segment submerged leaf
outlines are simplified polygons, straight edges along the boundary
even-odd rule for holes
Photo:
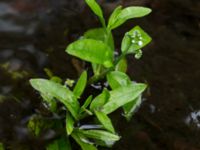
[[[46,150],[72,150],[71,145],[68,138],[63,137],[61,138],[56,140],[49,144],[46,148]]]
[[[46,94],[50,96],[50,97],[54,97],[58,100],[64,104],[71,113],[76,120],[78,117],[78,112],[80,107],[78,102],[76,98],[72,92],[70,90],[58,83],[56,83],[52,81],[44,79],[31,79],[30,82],[33,88],[37,90],[43,94]]]
[[[66,52],[67,52],[71,55],[78,57],[86,61],[88,61],[92,63],[101,64],[108,68],[113,66],[113,53],[110,47],[101,41],[90,39],[83,39],[74,42],[67,47]]]
[[[41,116],[37,115],[33,115],[28,121],[27,125],[28,129],[34,136],[39,137],[42,132],[43,131],[51,127],[52,127],[53,123],[52,122],[48,122],[48,121],[43,119]]]

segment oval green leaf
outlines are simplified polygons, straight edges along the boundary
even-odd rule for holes
[[[114,89],[124,86],[126,86],[131,83],[131,80],[130,79],[125,73],[117,71],[113,71],[107,74],[107,80],[111,88]]]
[[[129,85],[122,87],[120,87],[110,92],[110,98],[108,102],[102,107],[101,111],[107,114],[111,113],[120,107],[130,102],[136,98],[146,89],[147,85],[145,84],[129,84]]]
[[[125,8],[117,15],[119,16],[115,17],[115,21],[113,21],[113,23],[109,25],[109,29],[112,29],[110,30],[114,29],[118,27],[128,20],[133,18],[137,18],[142,17],[148,15],[151,11],[151,9],[149,8],[137,6],[132,6],[130,7]]]
[[[133,53],[137,54],[136,53],[136,51],[142,48],[147,45],[147,44],[151,42],[152,39],[151,38],[143,29],[138,26],[135,27],[125,34],[125,35],[122,41],[122,45],[121,48],[122,52]]]
[[[103,28],[94,28],[96,29],[91,29],[84,33],[84,38],[88,39],[92,39],[101,41],[105,43],[106,41],[107,43],[105,44],[108,44],[111,48],[113,52],[114,50],[114,42],[112,34],[109,34],[111,35],[107,38],[108,35],[107,34],[106,30]]]
[[[70,54],[71,55],[75,56],[82,59],[86,61],[88,61],[92,63],[101,64],[108,68],[113,66],[113,53],[110,47],[101,41],[90,39],[83,39],[74,42],[67,47],[66,52]]]
[[[98,3],[94,0],[85,0],[85,1],[87,4],[91,9],[98,17],[103,18],[103,13],[101,8]]]
[[[109,117],[104,113],[99,111],[95,111],[95,115],[96,115],[98,119],[104,127],[104,128],[113,133],[115,133],[115,131],[111,121]]]
[[[99,17],[100,21],[101,22],[104,27],[105,25],[105,19],[104,19],[102,10],[98,3],[94,0],[85,0],[85,1],[87,4],[95,14]]]
[[[114,89],[132,84],[134,85],[128,76],[124,73],[116,71],[112,71],[114,72],[110,72],[107,76],[107,80],[112,89]],[[142,99],[141,93],[139,96],[128,103],[124,105],[123,104],[124,115],[128,121],[130,120],[135,110],[141,103],[141,97]]]
[[[65,105],[75,119],[79,118],[78,117],[78,112],[80,107],[78,102],[76,98],[72,92],[68,89],[62,85],[58,83],[56,83],[52,81],[44,79],[31,79],[30,82],[33,88],[42,93],[43,94],[51,96],[49,97],[54,97]]]

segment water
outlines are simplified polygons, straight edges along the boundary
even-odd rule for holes
[[[138,24],[152,36],[153,40],[151,44],[143,50],[143,56],[140,60],[136,60],[133,56],[129,56],[129,74],[133,80],[148,83],[149,88],[144,96],[145,100],[138,111],[128,124],[119,111],[112,115],[113,123],[122,137],[121,141],[116,144],[113,148],[115,150],[130,150],[134,149],[141,150],[178,150],[183,149],[192,150],[196,150],[200,149],[200,145],[199,141],[200,135],[199,121],[200,97],[200,70],[200,45],[199,41],[200,33],[200,24],[199,20],[200,6],[198,0],[165,0],[161,1],[157,0],[152,1],[148,0],[138,1],[128,0],[123,2],[124,6],[133,4],[147,6],[153,8],[153,13],[149,16],[143,19],[136,19],[127,23],[115,31],[114,34],[117,40],[116,45],[119,50],[121,40],[125,32],[131,29],[134,25]],[[29,149],[43,150],[43,146],[46,142],[57,134],[53,131],[48,131],[41,137],[37,139],[30,135],[26,128],[27,121],[30,117],[39,112],[49,119],[53,119],[41,104],[38,96],[29,85],[28,80],[33,77],[47,77],[43,69],[46,67],[52,70],[55,74],[60,76],[64,79],[68,78],[76,80],[83,62],[75,61],[64,52],[65,47],[72,41],[80,37],[87,28],[100,26],[98,22],[83,3],[83,1],[55,0],[47,1],[35,0],[15,0],[11,1],[5,0],[1,0],[0,3],[0,103],[0,141],[3,141],[10,145],[8,149],[14,150]],[[104,7],[107,15],[120,1],[107,2],[101,1]]]

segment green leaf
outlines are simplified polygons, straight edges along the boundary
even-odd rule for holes
[[[103,13],[98,3],[94,0],[85,0],[87,4],[91,9],[98,17],[103,18]]]
[[[132,84],[134,85],[127,75],[121,72],[113,71],[114,72],[110,72],[107,76],[107,80],[109,84],[112,88],[113,89],[114,89]],[[135,110],[141,103],[141,93],[137,98],[133,99],[132,100],[132,101],[124,105],[123,104],[124,115],[128,121],[130,120]]]
[[[107,101],[109,99],[110,95],[107,89],[104,89],[102,93],[96,97],[95,97],[90,105],[90,110],[97,110],[101,108]]]
[[[130,32],[130,31],[126,33],[122,41],[121,47],[121,51],[124,53],[129,53],[129,50],[131,46],[133,43],[132,42],[132,38]]]
[[[142,101],[142,96],[141,95],[139,96],[135,99],[132,101],[128,103],[123,106],[124,114],[124,115],[129,122],[131,118],[132,117],[135,110],[139,105],[140,107],[140,105]]]
[[[27,126],[29,130],[34,136],[38,137],[40,135],[41,131],[42,131],[47,128],[48,128],[50,124],[45,122],[45,120],[40,117],[41,116],[35,115],[31,117],[28,122]]]
[[[114,144],[116,141],[112,141],[108,140],[110,141],[105,141],[94,139],[93,139],[95,144],[99,146],[101,146],[111,148]]]
[[[83,105],[83,107],[82,105],[79,113],[80,113],[80,114],[86,110],[86,109],[90,104],[92,100],[93,96],[91,94],[85,101]]]
[[[92,67],[94,75],[96,75],[97,76],[101,74],[101,72],[104,72],[102,71],[106,69],[102,66],[103,65],[95,64],[93,62]]]
[[[116,71],[118,71],[126,73],[128,67],[127,63],[127,59],[125,57],[119,61],[115,68]]]
[[[114,134],[111,133],[106,131],[100,130],[79,130],[79,132],[83,134],[87,137],[89,138],[96,139],[104,141],[118,141],[120,138],[118,135]]]
[[[87,82],[87,73],[85,70],[81,75],[73,91],[74,95],[78,98],[81,96],[86,86]]]
[[[62,79],[60,77],[56,76],[52,76],[50,79],[50,80],[55,82],[58,83],[62,83]]]
[[[87,108],[91,102],[93,97],[91,94],[85,101],[82,107],[80,108]]]
[[[72,150],[70,143],[68,138],[63,137],[61,138],[56,140],[50,144],[46,147],[46,150]]]
[[[92,39],[104,42],[106,45],[110,46],[110,47],[112,51],[113,54],[115,48],[114,47],[114,42],[112,34],[108,34],[106,30],[103,28],[94,28],[96,29],[91,29],[84,33],[84,38],[88,39]],[[93,63],[92,65],[93,71],[95,75],[99,75],[104,69],[105,71],[105,69],[102,65],[96,64]]]
[[[112,34],[111,33],[109,37],[106,36],[108,36],[106,30],[103,28],[94,28],[96,29],[91,29],[84,33],[84,38],[98,40],[104,42],[104,43],[109,45],[111,48],[113,52],[115,48],[114,47],[114,42]],[[108,43],[105,43],[106,42]]]
[[[107,114],[108,114],[114,111],[120,107],[130,102],[139,96],[146,88],[147,87],[146,84],[129,84],[129,85],[122,87],[120,87],[110,92],[110,97],[108,102],[102,107],[101,111]]]
[[[93,96],[91,94],[86,100],[83,105],[82,107],[81,105],[81,108],[79,112],[79,120],[83,118],[88,115],[93,115],[93,113],[89,110],[87,108],[90,104],[92,100]]]
[[[58,83],[56,83],[52,81],[44,79],[31,79],[30,82],[33,88],[37,90],[43,94],[46,94],[50,96],[50,97],[54,97],[64,104],[71,113],[74,118],[77,119],[78,117],[78,112],[80,107],[78,102],[76,98],[72,92],[70,90]]]
[[[120,14],[122,10],[122,6],[118,6],[118,8],[117,6],[111,15],[108,22],[108,28],[109,28],[113,25],[114,25],[117,20],[118,15]]]
[[[129,77],[124,73],[117,71],[113,71],[107,74],[107,80],[111,88],[114,89],[124,86],[128,86],[126,85],[131,84],[131,81]]]
[[[143,7],[136,6],[133,6],[125,8],[119,13],[118,14],[116,18],[115,16],[115,21],[112,21],[114,22],[107,27],[111,30],[116,28],[124,23],[128,20],[133,18],[137,18],[142,17],[148,15],[151,11],[151,9]]]
[[[111,121],[109,117],[104,113],[99,111],[95,111],[95,115],[96,115],[98,119],[104,127],[104,128],[113,133],[115,133],[115,131]]]
[[[47,94],[42,94],[41,92],[41,96],[46,103],[47,101],[48,108],[49,106],[50,111],[55,112],[57,108],[57,104],[53,97],[51,97],[51,96]]]
[[[101,22],[103,25],[104,27],[105,23],[105,20],[104,19],[102,10],[98,3],[94,0],[85,0],[87,4],[91,9],[99,18]]]
[[[97,150],[97,148],[93,145],[88,142],[85,141],[88,141],[87,138],[84,137],[84,136],[77,132],[73,132],[72,135],[72,136],[77,143],[81,146],[82,150]]]
[[[69,54],[80,58],[86,61],[93,62],[91,63],[101,64],[108,68],[113,66],[113,53],[110,47],[101,41],[90,39],[83,39],[74,42],[68,46],[66,50]]]
[[[125,34],[125,35],[122,41],[122,45],[121,48],[122,52],[133,53],[137,54],[138,50],[142,48],[147,45],[147,44],[151,42],[151,37],[143,30],[138,26],[135,27]]]
[[[69,113],[67,113],[66,118],[66,130],[68,135],[69,135],[73,132],[74,126],[74,121],[72,117]]]

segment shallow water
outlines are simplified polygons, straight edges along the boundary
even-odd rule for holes
[[[200,149],[200,89],[200,44],[199,40],[200,36],[200,4],[198,0],[165,0],[161,1],[157,0],[152,1],[148,0],[139,1],[128,0],[123,2],[124,5],[141,5],[150,7],[154,10],[151,15],[142,19],[137,19],[129,22],[118,29],[114,33],[117,41],[116,44],[118,49],[124,33],[137,23],[146,30],[153,38],[152,43],[144,49],[143,57],[139,61],[130,56],[129,59],[129,74],[133,80],[148,83],[149,88],[144,96],[144,101],[142,105],[131,121],[127,123],[119,111],[113,115],[113,122],[122,138],[112,149],[117,150],[130,150],[134,149],[141,150],[196,150]],[[0,140],[7,143],[8,149],[15,150],[27,149],[42,150],[45,143],[54,136],[53,131],[48,131],[48,133],[39,139],[30,136],[26,128],[27,120],[33,115],[41,110],[40,100],[28,83],[28,79],[32,77],[47,77],[43,69],[46,67],[51,69],[55,74],[64,78],[76,78],[81,68],[81,63],[75,61],[64,52],[64,50],[68,43],[76,39],[86,30],[91,27],[95,27],[99,26],[98,20],[91,14],[89,9],[84,5],[83,1],[55,0],[46,1],[40,0],[15,0],[11,1],[5,0],[0,0],[0,103]],[[108,1],[100,0],[108,16],[109,12],[121,1]],[[48,113],[41,112],[48,117]]]

